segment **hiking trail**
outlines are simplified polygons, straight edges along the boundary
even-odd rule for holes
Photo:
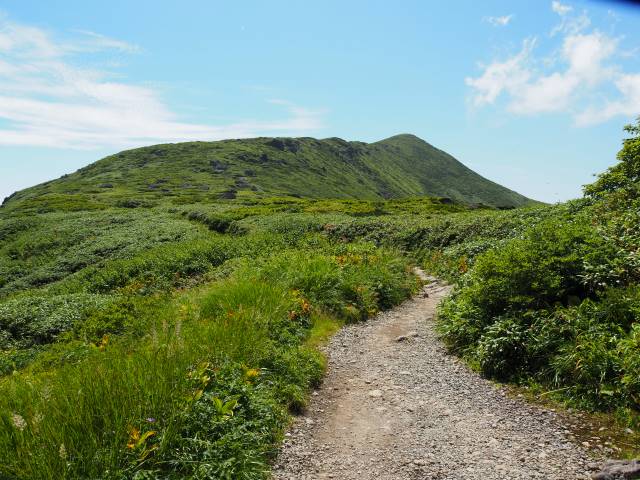
[[[307,412],[296,419],[289,432],[274,466],[274,480],[336,479],[341,480],[506,480],[569,480],[587,478],[597,467],[584,449],[569,440],[569,434],[556,413],[507,394],[506,390],[483,378],[446,351],[435,331],[434,319],[437,305],[450,291],[450,287],[418,272],[429,282],[420,294],[392,310],[380,314],[367,322],[347,326],[334,336],[325,348],[328,359],[328,370],[322,386],[313,395]]]

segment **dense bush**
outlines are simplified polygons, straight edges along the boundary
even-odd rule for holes
[[[632,136],[623,140],[623,147],[617,155],[618,163],[603,173],[599,175],[597,181],[585,187],[585,194],[594,197],[605,197],[607,194],[624,192],[630,190],[633,194],[637,193],[637,185],[640,180],[640,116],[637,123],[625,127],[625,131]]]
[[[59,334],[66,331],[83,322],[92,311],[100,310],[113,300],[108,296],[85,294],[73,294],[71,295],[49,296],[44,295],[19,297],[12,299],[0,304],[0,349],[25,348],[53,342]]]
[[[86,268],[99,268],[106,262],[118,259],[128,259],[158,246],[181,243],[203,237],[203,228],[160,209],[150,211],[141,209],[134,211],[115,210],[91,212],[51,213],[34,216],[18,216],[1,223],[0,238],[0,296],[30,288],[39,287],[63,280],[69,276]]]
[[[500,243],[476,257],[475,263],[460,280],[458,289],[440,308],[440,331],[451,348],[462,354],[486,374],[500,379],[540,383],[584,407],[605,409],[626,408],[636,412],[640,409],[638,323],[640,316],[640,290],[637,285],[640,274],[640,201],[637,188],[640,136],[640,129],[636,126],[627,129],[635,136],[626,140],[618,164],[585,189],[590,199],[549,210],[552,214],[534,226],[526,228],[520,236]]]

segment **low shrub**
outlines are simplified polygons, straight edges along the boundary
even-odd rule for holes
[[[54,342],[60,334],[80,325],[93,313],[106,307],[114,300],[108,296],[89,294],[71,294],[69,295],[48,296],[44,295],[18,297],[0,304],[0,350],[29,348],[35,346]]]
[[[551,214],[512,239],[500,242],[477,256],[468,272],[459,278],[457,291],[439,307],[439,330],[451,349],[463,355],[487,375],[504,380],[540,383],[580,407],[621,412],[619,417],[630,423],[639,418],[640,402],[638,391],[640,372],[639,368],[638,319],[640,315],[639,261],[640,235],[640,199],[638,185],[638,154],[640,146],[640,130],[636,126],[626,129],[635,136],[626,140],[619,156],[620,163],[600,176],[596,182],[586,188],[587,199],[551,209]]]

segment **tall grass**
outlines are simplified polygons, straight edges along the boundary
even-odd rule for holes
[[[309,343],[310,332],[321,335],[342,318],[361,318],[404,299],[417,286],[405,260],[393,252],[380,250],[369,244],[330,246],[321,242],[315,249],[278,251],[271,255],[242,262],[230,277],[209,284],[197,291],[178,294],[156,318],[148,319],[144,336],[106,336],[92,345],[79,360],[54,366],[51,370],[34,369],[6,377],[0,381],[0,478],[22,479],[131,478],[266,478],[268,460],[287,420],[286,411],[303,408],[308,387],[319,381],[323,366],[322,359]]]

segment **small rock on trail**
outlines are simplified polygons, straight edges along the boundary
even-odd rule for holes
[[[558,480],[589,479],[593,465],[586,452],[568,440],[555,413],[508,397],[504,391],[470,370],[455,357],[447,354],[433,329],[436,305],[451,289],[433,280],[421,295],[365,323],[347,326],[334,336],[326,348],[329,361],[327,376],[305,415],[296,420],[274,466],[274,480],[338,479],[343,480],[527,480],[531,479]]]

